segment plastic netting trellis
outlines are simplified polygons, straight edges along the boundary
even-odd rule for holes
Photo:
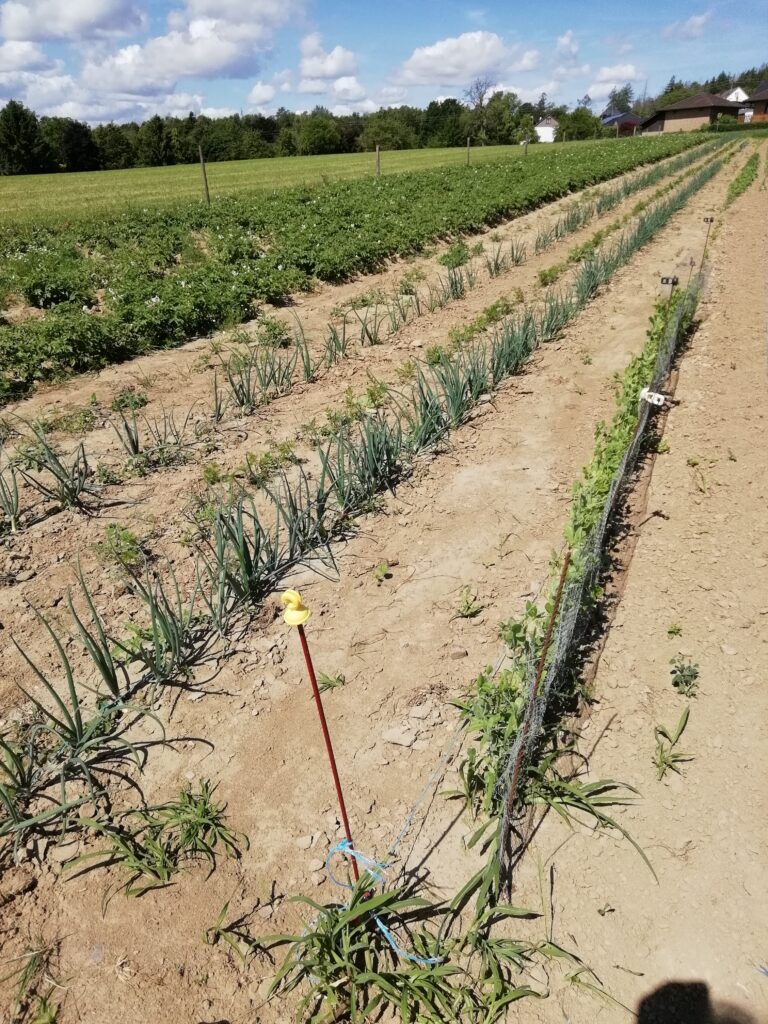
[[[527,697],[519,729],[499,780],[499,793],[503,795],[504,814],[501,823],[499,855],[507,883],[511,885],[511,874],[519,854],[525,847],[530,833],[531,819],[515,796],[539,743],[546,714],[550,704],[568,682],[571,662],[589,627],[592,614],[588,597],[601,572],[606,537],[620,497],[634,469],[652,413],[652,406],[641,398],[637,427],[612,480],[599,521],[577,552],[577,572],[571,574],[564,587],[546,663],[540,679],[538,658],[532,650],[529,655],[526,671]],[[658,391],[668,375],[681,335],[681,330],[696,308],[701,285],[701,274],[688,283],[662,336],[653,373],[648,385],[649,391]]]

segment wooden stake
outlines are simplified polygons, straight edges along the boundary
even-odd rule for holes
[[[470,161],[471,141],[470,137],[467,137],[466,160],[467,167],[470,165]]]
[[[376,177],[379,178],[381,177],[381,164],[380,151],[380,147],[377,143],[376,148]]]
[[[205,162],[201,145],[198,146],[202,180],[203,198],[209,207],[211,202],[206,169]]]

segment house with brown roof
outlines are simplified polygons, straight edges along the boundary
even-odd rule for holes
[[[739,123],[763,123],[768,122],[768,79],[758,85],[756,89],[744,103],[740,104],[740,108],[738,119]]]
[[[658,110],[650,117],[644,120],[642,126],[642,133],[691,131],[716,122],[721,115],[726,114],[737,118],[741,104],[710,93],[703,92],[694,96],[685,98]]]

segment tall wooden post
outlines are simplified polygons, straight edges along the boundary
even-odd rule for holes
[[[468,167],[470,164],[471,142],[471,138],[467,136],[466,155],[466,163]]]
[[[198,146],[200,162],[202,181],[203,197],[207,205],[210,205],[210,195],[205,162],[201,145]]]
[[[381,166],[380,147],[378,143],[376,146],[376,177],[379,178],[381,177]]]

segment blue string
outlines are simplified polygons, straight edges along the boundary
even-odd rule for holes
[[[347,882],[340,882],[332,873],[330,863],[333,857],[337,854],[353,857],[371,877],[375,883],[381,883],[383,879],[383,874],[388,865],[373,860],[351,846],[349,840],[345,838],[331,848],[326,859],[326,868],[329,878],[335,885],[352,890],[354,886]],[[406,951],[399,946],[393,934],[376,914],[372,914],[373,919],[387,942],[396,954],[400,957],[423,966],[435,965],[443,961],[444,957],[422,957]]]

